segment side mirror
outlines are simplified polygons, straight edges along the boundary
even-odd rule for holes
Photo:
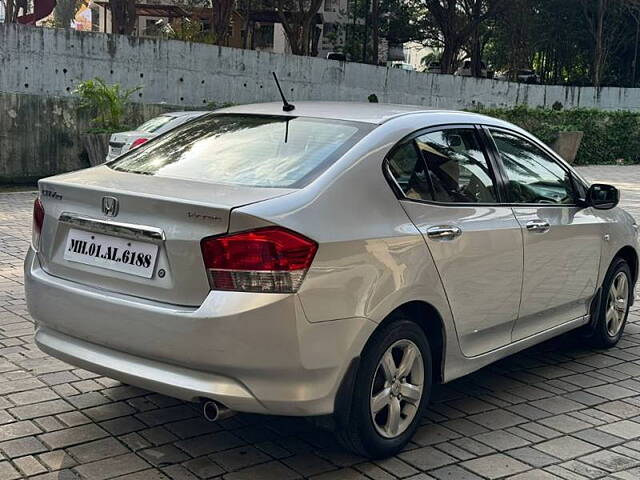
[[[587,193],[587,198],[586,200],[588,205],[594,208],[604,210],[611,209],[618,205],[620,196],[617,188],[611,185],[605,184],[592,184]]]

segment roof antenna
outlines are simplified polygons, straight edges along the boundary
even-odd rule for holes
[[[281,87],[275,72],[272,72],[275,81],[283,102],[283,111],[288,112],[289,112],[295,109],[295,105],[288,103],[281,88]]]

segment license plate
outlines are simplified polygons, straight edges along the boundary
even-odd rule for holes
[[[153,244],[75,229],[71,229],[68,233],[64,255],[64,259],[70,261],[107,269],[147,278],[152,278],[157,256],[158,246]]]
[[[116,156],[120,155],[122,148],[111,148],[110,151],[110,155],[112,156]]]

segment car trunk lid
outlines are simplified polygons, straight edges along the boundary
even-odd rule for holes
[[[43,269],[52,275],[111,291],[177,305],[196,306],[202,303],[210,289],[201,254],[200,242],[202,238],[227,232],[231,209],[291,193],[291,189],[264,188],[220,185],[197,181],[119,172],[103,166],[40,181],[39,187],[45,213],[39,256]],[[130,263],[126,252],[142,255],[142,264]],[[145,268],[144,262],[145,254],[153,264]]]

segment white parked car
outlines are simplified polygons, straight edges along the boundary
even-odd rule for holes
[[[415,71],[415,67],[412,65],[406,62],[400,61],[393,61],[388,65],[392,68],[399,69],[407,71]]]
[[[638,274],[637,224],[618,206],[618,190],[610,185],[590,184],[539,140],[510,123],[476,114],[380,104],[301,102],[292,107],[274,103],[238,106],[207,114],[143,145],[109,164],[41,180],[34,208],[33,240],[24,264],[27,306],[36,323],[35,341],[42,350],[66,362],[134,385],[190,401],[202,401],[205,416],[215,421],[233,411],[314,417],[334,429],[344,444],[359,454],[378,458],[397,453],[411,439],[427,406],[433,383],[448,382],[516,352],[576,328],[593,346],[613,347],[622,336]]]
[[[108,155],[106,160],[110,161],[132,149],[144,144],[152,138],[161,134],[184,123],[210,112],[206,111],[183,111],[167,113],[151,119],[141,125],[132,131],[122,132],[112,134],[110,138]]]

